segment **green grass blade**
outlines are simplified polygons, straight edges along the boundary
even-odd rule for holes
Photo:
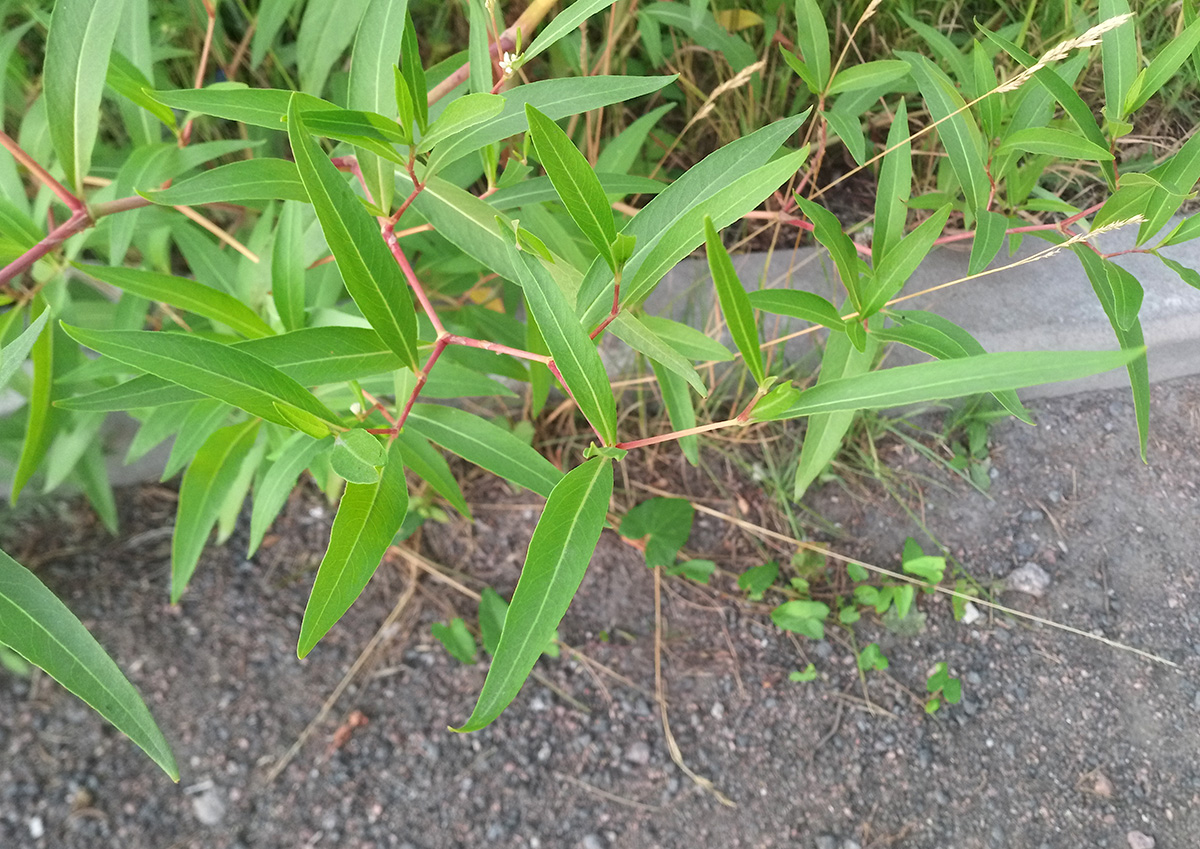
[[[155,203],[167,205],[194,205],[216,202],[239,203],[250,201],[281,199],[308,202],[309,197],[293,163],[288,160],[262,158],[234,162],[214,168],[162,190],[142,192],[143,196]]]
[[[350,108],[395,118],[398,112],[394,92],[394,68],[399,58],[407,16],[408,0],[371,0],[359,25],[353,48],[348,87],[347,103]],[[376,154],[364,153],[358,157],[364,180],[377,206],[390,211],[395,187],[394,167]]]
[[[615,272],[617,265],[613,249],[616,233],[613,215],[603,188],[592,167],[560,127],[528,103],[526,109],[529,131],[536,153],[567,212],[606,262]]]
[[[340,426],[340,419],[297,381],[255,356],[237,348],[191,335],[148,331],[94,331],[65,325],[64,330],[79,343],[117,361],[240,408],[251,414],[288,427],[294,427],[290,421],[278,412],[278,406],[300,410],[335,426]]]
[[[612,444],[616,438],[616,407],[611,385],[595,344],[581,324],[559,286],[538,260],[526,253],[520,253],[521,281],[528,304],[562,378],[581,410],[605,444]]]
[[[756,382],[761,386],[766,378],[753,308],[730,257],[709,217],[705,216],[704,221],[707,260],[723,316],[733,339]]]
[[[473,414],[448,406],[424,404],[414,404],[407,423],[416,432],[453,453],[517,485],[547,496],[562,478],[562,473],[535,450],[508,431],[489,421]]]
[[[175,781],[179,780],[179,772],[169,746],[138,693],[109,656],[68,608],[30,572],[0,550],[0,642],[45,671],[69,691],[80,698],[126,735]]]
[[[515,698],[547,644],[552,638],[583,578],[604,525],[613,486],[613,472],[611,460],[597,458],[586,462],[565,476],[550,495],[533,534],[521,575],[505,617],[504,627],[481,693],[470,718],[456,732],[476,731],[490,724]]]
[[[85,273],[119,289],[153,301],[161,302],[225,325],[246,337],[254,338],[275,335],[271,327],[252,310],[234,297],[193,280],[128,267],[109,267],[88,265],[79,267]]]
[[[416,349],[416,321],[412,299],[402,272],[380,236],[378,227],[345,180],[306,131],[298,111],[298,102],[294,98],[289,108],[288,134],[299,171],[348,291],[367,320],[386,343],[414,371],[419,367]]]
[[[43,84],[50,136],[68,184],[79,198],[83,196],[83,179],[89,174],[92,152],[98,132],[102,97],[110,54],[121,18],[119,3],[90,0],[59,0],[55,3],[46,40]]]
[[[220,429],[208,437],[198,451],[183,476],[172,543],[170,600],[173,604],[178,602],[189,583],[210,533],[215,525],[225,496],[235,483],[244,459],[256,440],[261,422],[252,419],[243,423]]]
[[[853,409],[810,416],[798,460],[793,499],[798,501],[817,478],[836,456],[855,417]],[[877,346],[873,342],[863,351],[856,350],[846,333],[829,334],[816,385],[857,376],[869,371],[874,361]]]
[[[303,659],[345,613],[362,592],[403,522],[408,508],[408,498],[404,468],[397,442],[393,442],[384,471],[377,482],[370,484],[347,484],[332,527],[329,545],[318,570],[304,615],[298,640],[297,655]]]
[[[843,410],[880,409],[1081,378],[1123,366],[1144,353],[1142,349],[1118,351],[1042,351],[993,353],[962,359],[946,360],[887,369],[814,387],[803,392],[798,403],[774,418],[781,419]]]

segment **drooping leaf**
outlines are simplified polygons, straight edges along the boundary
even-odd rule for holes
[[[173,781],[178,781],[179,773],[169,746],[138,693],[109,656],[68,608],[28,570],[4,552],[0,552],[0,642],[45,671],[69,691],[80,698],[126,735],[162,768]]]
[[[674,430],[686,430],[696,426],[695,409],[686,383],[677,375],[651,359],[650,364],[657,380],[670,423]],[[680,449],[690,464],[696,467],[699,463],[698,438],[694,433],[677,439]]]
[[[544,648],[553,636],[583,578],[604,524],[613,485],[612,462],[604,457],[585,462],[563,478],[551,493],[533,534],[521,575],[505,618],[504,627],[481,693],[470,718],[457,731],[467,732],[481,729],[492,722],[516,696]]]
[[[213,433],[200,448],[186,471],[180,488],[179,505],[172,541],[170,602],[178,603],[193,574],[202,551],[217,520],[223,500],[237,478],[241,462],[254,444],[261,422],[251,419],[241,424],[229,426]]]
[[[10,500],[16,505],[20,493],[41,465],[54,434],[57,412],[53,407],[55,358],[55,324],[44,322],[29,348],[32,361],[33,374],[28,399],[29,408],[21,451],[13,478]],[[33,302],[33,311],[38,319],[51,311],[39,295]],[[19,337],[22,347],[29,342],[28,337]]]
[[[143,196],[158,204],[187,206],[216,202],[241,203],[248,201],[286,199],[308,203],[309,197],[293,163],[286,160],[270,158],[260,158],[238,161],[217,167],[161,190],[142,192]]]
[[[370,484],[347,484],[332,527],[329,545],[319,568],[304,615],[298,640],[297,655],[303,659],[357,599],[373,574],[404,520],[408,507],[408,497],[403,463],[399,455],[398,443],[393,442],[388,454],[388,460],[378,481]]]
[[[355,196],[347,183],[305,130],[296,100],[289,106],[288,133],[299,171],[349,293],[373,328],[406,365],[415,370],[419,367],[416,349],[416,322],[411,295],[400,269],[380,237],[379,228]]]
[[[707,397],[709,391],[689,361],[666,341],[659,337],[636,316],[628,312],[620,312],[607,329],[635,350],[673,372],[686,381],[702,397]]]
[[[906,62],[898,60],[876,60],[845,68],[839,71],[829,87],[828,94],[830,96],[846,92],[873,89],[902,79],[909,75],[909,68]]]
[[[280,447],[278,455],[255,488],[251,515],[249,543],[247,557],[252,557],[261,544],[266,532],[283,507],[294,488],[299,476],[320,452],[329,448],[333,438],[318,440],[301,433],[294,433]]]
[[[83,196],[83,179],[89,174],[93,147],[98,133],[102,97],[110,54],[121,18],[121,0],[60,0],[55,3],[46,40],[43,85],[50,135],[59,161],[65,172],[67,184],[79,198]]]

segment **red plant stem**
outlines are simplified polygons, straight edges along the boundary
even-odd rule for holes
[[[215,7],[210,0],[202,0],[208,20],[200,58],[196,71],[193,88],[198,89],[202,87],[206,73],[214,33],[216,12]],[[190,142],[193,121],[188,121],[181,133],[179,139],[179,147],[184,147]]]
[[[510,347],[499,343],[446,333],[441,337],[449,344],[480,349],[499,354],[504,354],[518,358],[541,363],[550,367],[553,372],[552,357]]]
[[[367,186],[361,167],[358,162],[357,157],[353,156],[344,156],[342,157],[332,157],[330,160],[338,170],[347,171],[353,174],[358,180],[364,192],[366,198],[374,207],[375,203],[372,194]]]
[[[628,450],[678,439],[688,436],[744,424],[735,418],[660,435],[626,442],[618,442],[615,447]]]
[[[437,341],[424,367],[418,375],[416,384],[406,403],[403,411],[393,426],[391,433],[398,433],[403,427],[419,394],[427,381],[429,374],[448,344],[444,336]]]
[[[447,335],[446,331],[406,256],[389,224],[385,218],[381,227],[381,234],[399,265],[425,313],[430,320],[439,339]]]
[[[378,410],[383,416],[392,426],[396,426],[396,420],[387,411],[383,403],[372,395],[364,390],[359,390],[367,401],[373,404],[373,407],[364,414],[364,418],[370,415],[374,410]]]
[[[0,130],[0,144],[11,153],[18,163],[23,165],[40,181],[52,190],[64,204],[74,212],[78,212],[84,209],[84,202],[67,189],[21,148],[12,138]]]
[[[93,222],[86,209],[80,209],[75,211],[67,221],[57,227],[38,243],[12,262],[0,270],[0,285],[5,284],[33,266],[35,262],[47,254],[67,239],[91,226]]]
[[[615,279],[613,300],[610,313],[591,333],[589,338],[595,340],[598,335],[604,331],[611,322],[615,319],[619,312],[620,280],[620,275],[618,274]]]

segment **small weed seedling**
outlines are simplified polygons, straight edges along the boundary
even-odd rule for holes
[[[961,684],[960,680],[949,675],[947,662],[938,662],[928,678],[926,684],[926,690],[929,696],[925,704],[925,712],[932,715],[939,710],[943,703],[956,704],[961,700]]]

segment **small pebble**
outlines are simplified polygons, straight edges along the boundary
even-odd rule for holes
[[[821,835],[816,838],[815,849],[837,849],[837,838],[831,835]]]
[[[220,791],[213,787],[198,794],[192,798],[193,813],[200,823],[207,826],[215,826],[221,823],[226,813],[226,806]]]
[[[40,816],[33,816],[28,822],[28,826],[31,837],[36,840],[41,838],[44,834],[45,831],[43,822]]]
[[[604,849],[604,844],[601,838],[595,834],[589,834],[584,836],[581,842],[582,849]]]
[[[639,741],[632,744],[626,749],[625,756],[625,760],[636,765],[645,765],[649,762],[651,755],[650,747],[647,743]]]
[[[1049,574],[1037,564],[1029,561],[1025,565],[1012,572],[1006,580],[1006,589],[1019,592],[1039,598],[1045,595],[1051,581]]]
[[[1154,849],[1156,843],[1154,838],[1139,831],[1135,830],[1126,834],[1130,849]]]

